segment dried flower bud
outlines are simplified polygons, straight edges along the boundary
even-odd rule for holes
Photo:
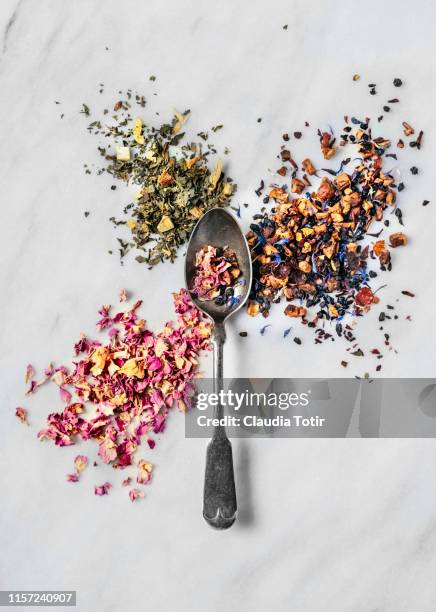
[[[392,247],[394,248],[407,245],[407,238],[405,234],[401,232],[396,232],[398,233],[394,233],[389,236],[389,240]]]

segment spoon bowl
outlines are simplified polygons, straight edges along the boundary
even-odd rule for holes
[[[231,315],[241,308],[246,301],[250,292],[252,272],[250,251],[246,240],[235,218],[223,208],[212,208],[198,221],[192,233],[187,249],[185,265],[185,278],[186,286],[195,305],[215,322],[223,322]],[[240,270],[243,284],[238,286],[239,292],[239,303],[232,305],[225,304],[221,306],[216,304],[213,300],[207,302],[199,300],[191,290],[196,272],[195,261],[197,252],[203,247],[209,245],[223,248],[227,246],[235,252]]]

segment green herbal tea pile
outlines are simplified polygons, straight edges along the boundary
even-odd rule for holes
[[[142,107],[144,99],[127,92],[126,99],[115,103],[110,125],[101,120],[94,121],[87,127],[91,133],[107,138],[109,144],[98,148],[105,161],[104,170],[117,179],[138,186],[134,201],[124,208],[127,218],[122,220],[111,219],[115,225],[127,225],[131,232],[131,241],[119,238],[121,259],[133,247],[142,252],[135,259],[153,266],[166,259],[174,261],[179,247],[187,241],[196,222],[210,207],[227,207],[237,186],[225,174],[222,161],[218,159],[211,169],[208,164],[208,157],[216,151],[210,143],[203,152],[203,145],[209,136],[204,132],[198,133],[202,142],[184,142],[183,127],[191,112],[176,113],[171,122],[156,127],[144,124],[142,118],[132,113],[132,105],[135,101]],[[215,131],[223,126],[216,126]]]
[[[381,135],[375,136],[370,118],[345,117],[338,143],[332,131],[317,131],[324,160],[336,160],[341,149],[351,153],[331,167],[316,168],[309,157],[298,164],[293,158],[287,144],[291,137],[285,133],[279,156],[282,165],[276,170],[279,177],[289,177],[284,184],[273,184],[264,197],[264,204],[273,202],[273,208],[256,215],[247,236],[252,251],[254,280],[248,306],[248,314],[268,316],[271,306],[283,297],[289,302],[284,311],[287,316],[301,319],[303,323],[315,329],[317,343],[332,338],[332,334],[325,330],[325,323],[331,321],[333,330],[354,345],[349,349],[356,357],[364,354],[357,344],[351,326],[342,322],[346,314],[361,315],[380,300],[371,286],[380,271],[392,270],[392,251],[407,245],[407,236],[401,231],[391,231],[391,224],[404,225],[402,211],[398,204],[398,195],[405,187],[390,170],[398,155],[391,152],[392,141]],[[415,129],[405,121],[398,123],[403,133],[396,146],[399,150],[405,147],[404,136],[412,148],[421,149],[423,131],[414,139]],[[260,197],[266,185],[263,180],[256,193]],[[411,175],[418,175],[418,168],[414,165],[410,170]],[[391,317],[382,312],[379,317],[381,322]],[[384,345],[389,346],[389,334],[384,333]],[[404,290],[401,294],[413,298],[413,292]],[[381,359],[381,351],[373,348],[372,352]],[[397,78],[393,85],[398,88],[403,83]],[[300,139],[303,133],[295,132],[293,137]],[[398,104],[398,97],[388,103]],[[370,94],[373,90],[376,84],[370,84]],[[387,113],[391,108],[385,104],[384,109]],[[376,233],[370,232],[377,223]],[[378,116],[379,124],[384,116]],[[295,341],[302,344],[298,336]]]

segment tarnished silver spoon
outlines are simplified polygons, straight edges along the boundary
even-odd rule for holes
[[[214,325],[213,334],[214,356],[214,392],[219,393],[223,388],[223,346],[226,338],[225,320],[243,306],[249,295],[252,276],[252,267],[249,247],[237,222],[233,216],[221,208],[212,208],[199,221],[193,231],[188,245],[185,263],[185,279],[187,288],[193,301],[200,310],[212,319]],[[231,526],[236,518],[237,506],[231,443],[227,437],[224,425],[214,427],[214,433],[207,447],[203,507],[203,516],[210,525],[219,529],[225,529]],[[220,306],[213,301],[200,301],[191,291],[196,270],[195,265],[195,257],[198,250],[208,245],[219,247],[227,246],[235,252],[241,272],[242,284],[238,286],[239,294],[239,302],[232,305],[225,304]],[[214,417],[220,419],[224,416],[223,407],[219,401],[214,410]]]

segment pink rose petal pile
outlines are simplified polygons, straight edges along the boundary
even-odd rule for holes
[[[173,294],[177,323],[167,322],[162,331],[156,334],[147,329],[145,321],[136,314],[142,302],[138,301],[130,309],[111,315],[111,306],[102,306],[97,328],[106,331],[109,339],[105,343],[82,336],[73,348],[78,361],[73,361],[72,367],[49,365],[40,381],[31,380],[34,374],[33,368],[28,366],[26,377],[30,385],[27,394],[33,393],[45,382],[50,380],[59,386],[60,398],[66,405],[62,411],[48,414],[47,426],[38,433],[40,440],[52,440],[56,446],[71,446],[79,440],[94,440],[98,446],[98,454],[103,462],[110,464],[115,468],[123,469],[135,464],[134,456],[145,436],[148,448],[153,449],[155,442],[149,435],[163,432],[170,409],[176,405],[183,412],[189,408],[194,391],[193,381],[197,374],[199,352],[210,347],[211,324],[192,303],[186,290]],[[142,458],[136,461],[138,472],[135,482],[145,485],[151,481],[153,465]],[[82,454],[75,459],[75,473],[66,476],[68,481],[76,482],[89,461]],[[95,495],[107,495],[111,487],[110,482],[95,486]],[[128,493],[132,502],[144,496],[139,489],[133,489]],[[94,404],[94,410],[88,410],[86,404]],[[123,483],[131,483],[130,476]]]

